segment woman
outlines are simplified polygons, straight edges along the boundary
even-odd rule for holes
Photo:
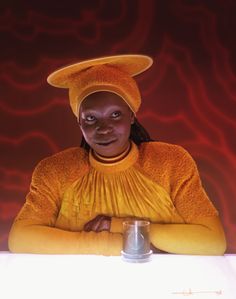
[[[35,169],[32,179],[30,191],[23,207],[13,224],[9,237],[9,247],[12,252],[100,254],[107,255],[119,255],[122,247],[122,222],[129,218],[147,219],[151,222],[150,237],[152,245],[158,250],[172,253],[189,254],[220,255],[224,253],[226,245],[223,229],[217,212],[203,189],[195,163],[189,154],[182,147],[159,142],[152,142],[147,133],[137,121],[136,115],[141,103],[139,90],[133,77],[150,67],[152,63],[151,58],[143,55],[121,55],[89,60],[60,69],[48,77],[48,82],[56,87],[68,88],[71,108],[77,118],[83,137],[81,148],[71,148],[41,161]]]

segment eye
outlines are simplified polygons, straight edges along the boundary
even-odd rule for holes
[[[112,118],[117,118],[121,116],[121,112],[119,111],[114,111],[111,115]]]
[[[85,121],[88,122],[94,122],[96,120],[95,116],[91,115],[88,115],[85,117]]]

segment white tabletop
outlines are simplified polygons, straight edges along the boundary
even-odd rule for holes
[[[215,298],[236,299],[236,255],[215,256],[193,256],[161,254],[153,256],[151,261],[146,263],[136,264],[125,262],[119,257],[90,256],[86,255],[44,255],[22,254],[11,254],[7,252],[0,252],[0,298],[5,299],[22,298],[29,299],[55,299],[62,298],[66,299],[107,298],[111,299],[122,298],[143,298],[166,299],[171,298],[176,299],[189,297],[190,298],[201,298],[206,299]]]

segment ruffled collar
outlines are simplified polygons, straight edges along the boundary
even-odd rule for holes
[[[109,158],[102,157],[91,150],[90,149],[89,156],[89,161],[92,167],[96,169],[97,171],[105,173],[113,173],[123,171],[129,168],[135,164],[138,158],[139,154],[138,150],[137,145],[132,142],[131,142],[130,146],[126,151],[115,157]]]

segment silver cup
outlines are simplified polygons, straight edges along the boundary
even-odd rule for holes
[[[141,220],[135,220],[131,221],[124,221],[123,224],[123,249],[121,252],[121,254],[124,260],[131,262],[145,262],[149,261],[152,254],[152,250],[150,250],[150,239],[149,237],[150,223],[149,221]]]

